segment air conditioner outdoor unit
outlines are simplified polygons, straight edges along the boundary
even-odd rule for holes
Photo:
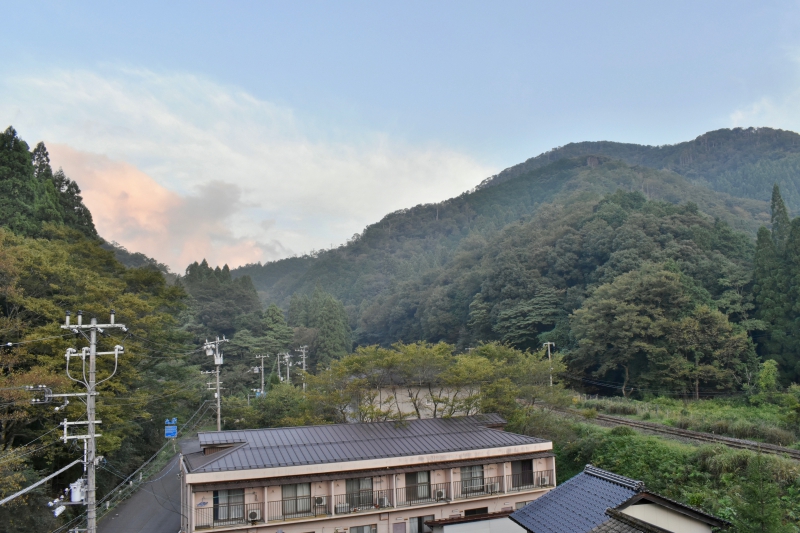
[[[261,513],[260,509],[256,509],[254,510],[250,510],[248,513],[248,520],[252,522],[256,522],[261,521]]]
[[[540,485],[545,486],[550,484],[549,480],[549,476],[542,476],[540,479]]]
[[[445,499],[445,491],[441,490],[437,490],[435,494],[435,497],[436,501],[440,501]]]
[[[499,483],[490,483],[486,485],[486,491],[492,493],[500,492],[499,491]]]
[[[383,497],[379,498],[378,499],[378,507],[382,508],[386,508],[390,506],[388,499],[389,498]]]
[[[318,506],[323,506],[325,503],[325,501],[323,497],[316,497],[315,500],[315,505]]]
[[[350,513],[351,509],[349,504],[345,503],[340,503],[335,506],[335,511],[337,514],[341,514]]]

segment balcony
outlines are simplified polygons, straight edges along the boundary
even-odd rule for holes
[[[374,511],[383,509],[427,505],[459,499],[479,498],[506,492],[517,492],[554,486],[555,482],[553,470],[529,471],[507,476],[475,478],[447,483],[412,485],[391,490],[367,490],[333,496],[305,496],[264,503],[236,503],[196,509],[196,529],[207,529],[237,525],[252,525],[268,522],[279,522]]]
[[[253,525],[264,522],[263,503],[249,503],[251,504],[237,503],[239,504],[216,505],[209,507],[196,509],[196,529],[208,529],[217,527],[248,524]]]
[[[454,499],[461,499],[479,497],[504,492],[504,477],[495,477],[475,478],[458,481],[453,482],[454,494]]]
[[[335,515],[363,512],[379,509],[393,507],[394,494],[393,490],[364,490],[358,492],[334,496],[335,506]]]
[[[303,496],[299,497],[270,502],[267,503],[268,509],[268,521],[283,521],[301,518],[310,518],[330,515],[330,497],[326,496]]]
[[[515,474],[507,477],[507,482],[506,486],[508,492],[512,492],[552,486],[555,484],[554,470],[545,470],[543,471],[526,471],[519,474]]]
[[[395,490],[397,491],[396,506],[399,507],[426,504],[450,500],[450,483],[440,483],[438,484],[425,484],[411,485]]]

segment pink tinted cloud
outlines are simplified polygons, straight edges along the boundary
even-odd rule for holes
[[[227,183],[213,182],[201,186],[194,195],[182,196],[168,189],[131,164],[110,159],[106,156],[79,151],[63,144],[48,144],[53,167],[62,167],[65,173],[80,185],[85,203],[92,213],[98,232],[104,239],[122,244],[130,251],[143,253],[169,265],[173,271],[181,272],[190,263],[205,258],[213,265],[227,264],[232,267],[275,258],[283,249],[277,241],[265,244],[252,239],[235,237],[229,226],[231,216],[244,208],[240,189]]]

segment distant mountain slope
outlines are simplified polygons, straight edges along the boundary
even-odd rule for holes
[[[387,215],[383,220],[366,228],[358,238],[336,249],[309,256],[288,259],[262,265],[250,265],[234,270],[233,275],[249,275],[264,300],[286,306],[293,292],[309,293],[318,285],[342,300],[347,308],[359,341],[384,343],[399,339],[459,340],[458,329],[466,329],[467,313],[470,303],[485,280],[486,271],[476,267],[493,244],[513,227],[530,224],[530,220],[546,206],[548,215],[559,217],[573,205],[581,205],[581,215],[590,218],[590,212],[602,196],[618,190],[639,192],[645,198],[670,204],[695,203],[701,212],[724,221],[753,237],[758,226],[768,222],[768,207],[765,202],[735,197],[694,184],[674,172],[629,165],[600,155],[559,159],[547,165],[521,172],[515,177],[438,204],[421,205]],[[427,315],[437,306],[423,303],[426,298],[457,279],[464,288],[456,303],[447,303],[448,327],[427,328],[421,324],[437,322]]]
[[[658,169],[667,169],[680,174],[692,181],[730,195],[768,201],[774,182],[779,184],[788,207],[793,211],[800,211],[800,135],[794,132],[767,128],[736,128],[712,131],[699,136],[694,140],[673,145],[649,146],[604,141],[571,143],[551,150],[505,170],[481,183],[478,188],[491,187],[562,159],[588,155],[602,155],[632,164]]]

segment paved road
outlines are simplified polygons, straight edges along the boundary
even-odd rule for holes
[[[180,528],[180,483],[177,464],[178,457],[176,454],[160,473],[152,477],[153,481],[145,484],[131,497],[102,519],[98,525],[98,533],[177,533]]]

